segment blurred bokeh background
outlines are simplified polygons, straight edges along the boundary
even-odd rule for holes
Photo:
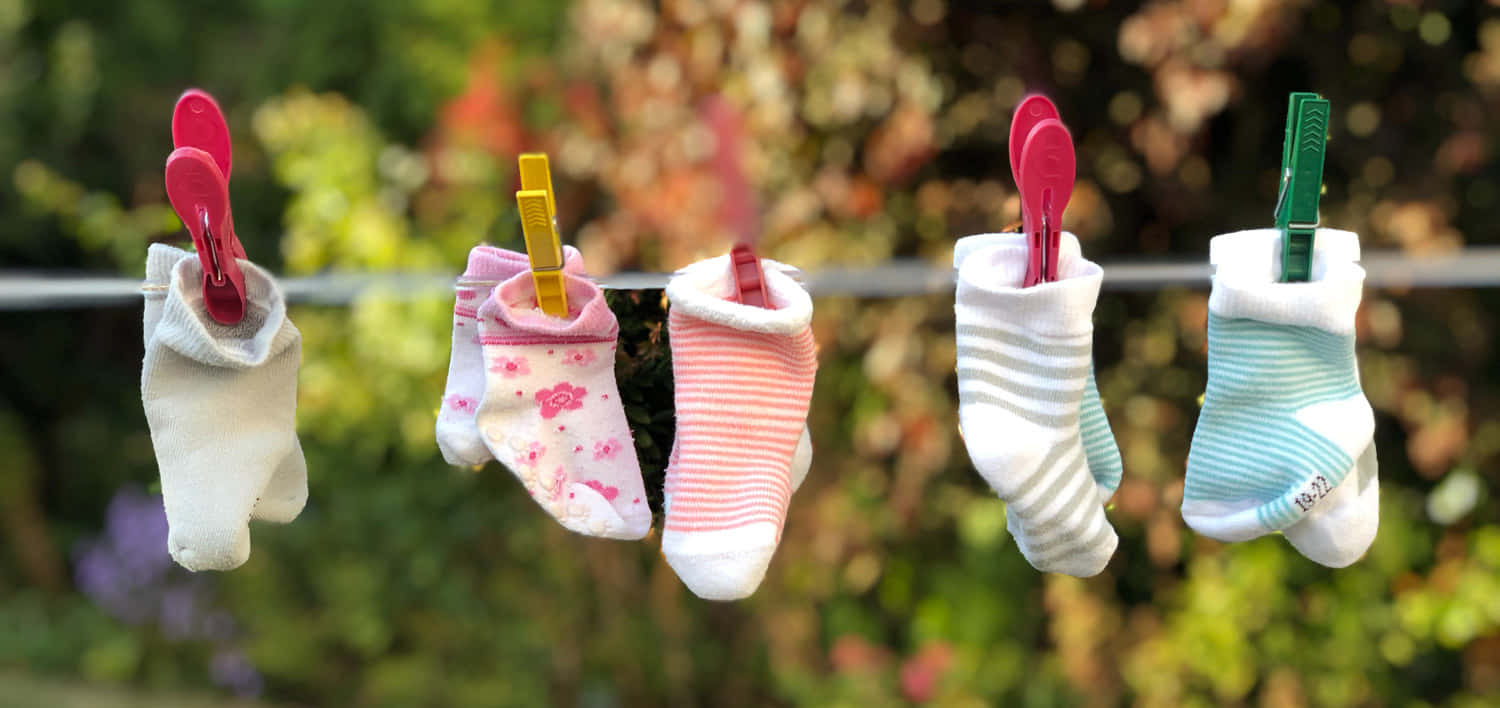
[[[821,365],[811,418],[816,464],[792,505],[780,551],[760,592],[739,604],[702,603],[685,590],[659,555],[659,536],[628,544],[569,535],[539,511],[505,470],[445,467],[432,437],[448,357],[451,299],[364,293],[347,307],[294,307],[304,337],[298,427],[311,471],[311,503],[291,526],[254,526],[251,561],[231,573],[190,575],[167,559],[153,453],[139,399],[139,305],[0,314],[0,705],[670,705],[1493,705],[1500,688],[1500,516],[1493,496],[1500,450],[1496,290],[1367,290],[1359,322],[1359,363],[1377,421],[1382,486],[1381,533],[1365,560],[1338,572],[1309,563],[1276,536],[1228,547],[1190,534],[1178,516],[1184,463],[1205,379],[1205,289],[1103,294],[1096,312],[1098,379],[1127,470],[1110,514],[1122,543],[1108,570],[1089,581],[1034,573],[1005,534],[1004,508],[973,471],[957,435],[951,295],[888,299],[818,298],[815,322]],[[252,259],[288,276],[335,271],[455,272],[478,241],[520,247],[512,196],[517,152],[551,153],[565,240],[580,246],[592,271],[669,270],[726,250],[735,233],[761,233],[761,253],[811,270],[915,257],[948,264],[955,237],[999,228],[1019,218],[1005,150],[1010,111],[1028,89],[1052,94],[1079,147],[1079,182],[1065,220],[1095,261],[1204,261],[1213,234],[1271,224],[1288,91],[1317,89],[1334,102],[1322,222],[1360,232],[1365,248],[1431,254],[1499,240],[1500,10],[1494,1],[1359,2],[1186,0],[965,3],[952,0],[576,0],[572,2],[0,0],[0,263],[5,270],[141,275],[148,241],[187,242],[162,193],[171,108],[182,89],[200,85],[220,99],[236,139],[232,194],[239,233]],[[622,379],[649,485],[658,485],[671,434],[670,379],[659,291],[614,297],[623,327]],[[747,194],[711,158],[724,139],[745,155]]]

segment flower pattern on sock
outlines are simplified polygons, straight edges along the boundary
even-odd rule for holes
[[[444,399],[444,403],[449,412],[464,415],[473,415],[477,409],[478,402],[474,398],[457,394],[452,394]]]
[[[561,382],[552,388],[545,388],[538,391],[535,395],[535,399],[541,407],[541,416],[545,419],[552,419],[564,410],[576,410],[582,407],[584,398],[587,392],[586,388],[574,386],[566,382]]]
[[[613,501],[618,495],[618,488],[613,486],[606,486],[601,482],[597,480],[590,480],[583,483],[586,486],[594,490],[603,496],[608,501]]]
[[[527,358],[518,356],[516,357],[496,357],[489,371],[501,374],[505,378],[527,375],[531,372]]]
[[[539,463],[547,451],[547,447],[538,442],[531,442],[521,453],[517,459],[517,463],[533,468]]]
[[[606,440],[595,442],[594,447],[593,459],[597,460],[612,459],[620,452],[621,444],[618,439],[612,437]]]
[[[563,354],[562,364],[570,366],[585,366],[593,362],[597,357],[593,350],[585,348],[574,348],[566,350]]]

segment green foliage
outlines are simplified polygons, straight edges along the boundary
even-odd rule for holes
[[[597,273],[625,267],[669,270],[723,251],[736,227],[721,216],[700,105],[712,92],[743,112],[745,164],[761,200],[764,253],[808,269],[915,256],[946,263],[954,236],[1000,228],[1016,218],[1004,147],[1009,111],[1026,88],[1050,86],[1079,145],[1080,181],[1066,220],[1098,261],[1143,254],[1201,260],[1211,234],[1270,223],[1287,91],[1316,87],[1334,102],[1322,221],[1361,232],[1364,246],[1422,253],[1493,241],[1500,189],[1489,148],[1500,136],[1500,22],[1467,5],[1095,3],[1081,13],[936,2],[646,3],[289,2],[253,0],[211,4],[0,1],[0,244],[3,266],[139,273],[147,241],[183,238],[160,190],[172,98],[190,83],[217,93],[235,135],[235,222],[252,258],[290,276],[333,271],[457,271],[474,243],[520,246],[512,188],[515,151],[546,148],[554,157],[563,230]],[[1379,422],[1382,532],[1365,560],[1338,572],[1312,565],[1277,537],[1228,546],[1192,536],[1178,518],[1182,470],[1205,377],[1203,292],[1174,291],[1105,294],[1096,313],[1099,383],[1126,465],[1111,512],[1122,546],[1107,572],[1087,581],[1035,574],[1010,544],[1002,507],[972,470],[957,435],[951,297],[816,300],[820,369],[811,417],[816,464],[792,504],[781,549],[759,593],[731,606],[694,600],[661,559],[657,536],[633,545],[569,535],[540,512],[503,468],[449,469],[437,455],[432,429],[449,349],[452,302],[366,291],[347,307],[295,306],[291,315],[304,335],[298,426],[311,473],[311,503],[293,525],[255,527],[247,566],[212,579],[211,601],[234,616],[237,643],[265,679],[267,701],[327,705],[895,705],[924,700],[950,705],[1481,704],[1500,687],[1500,525],[1494,493],[1500,436],[1494,292],[1368,291],[1360,322],[1360,369]],[[0,315],[0,688],[77,681],[127,691],[212,691],[212,646],[113,618],[72,586],[68,569],[80,541],[99,535],[108,500],[126,483],[152,484],[157,471],[138,398],[139,314],[128,308]],[[673,436],[671,362],[660,290],[610,294],[621,328],[617,376],[654,509]]]

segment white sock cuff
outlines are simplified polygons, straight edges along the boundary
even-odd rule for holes
[[[202,290],[202,266],[196,254],[180,251],[181,255],[172,267],[161,323],[157,327],[155,338],[171,349],[205,365],[241,369],[260,366],[300,339],[300,334],[287,317],[283,295],[270,274],[248,260],[238,259],[238,264],[244,276],[247,306],[244,318],[236,325],[224,325],[212,320],[205,309]],[[148,253],[148,274],[153,267],[152,258],[166,258],[171,254],[153,247]]]
[[[1355,262],[1359,257],[1358,238],[1352,232],[1320,228],[1315,235],[1312,278],[1309,282],[1279,283],[1281,268],[1281,233],[1274,229],[1259,229],[1218,236],[1211,243],[1211,260],[1217,267],[1209,303],[1211,312],[1222,317],[1245,318],[1281,325],[1313,327],[1338,334],[1353,335],[1355,327],[1355,317],[1361,300],[1365,271]]]
[[[1210,262],[1216,266],[1216,275],[1259,282],[1278,282],[1282,272],[1283,234],[1278,229],[1264,228],[1240,231],[1216,236],[1210,241]],[[1330,264],[1359,262],[1361,254],[1357,233],[1344,230],[1320,228],[1314,232],[1314,246],[1312,280],[1320,280]]]
[[[187,257],[197,257],[194,253],[168,244],[160,243],[153,243],[148,246],[145,283],[150,286],[165,286],[169,284],[172,271],[178,262]],[[165,291],[148,291],[146,296],[165,297]]]
[[[784,265],[769,259],[762,259],[761,264],[767,291],[774,309],[742,304],[725,299],[731,295],[734,287],[728,255],[697,262],[677,272],[668,283],[666,292],[672,307],[689,316],[741,330],[773,334],[790,335],[799,333],[809,325],[813,313],[810,295],[787,273]]]
[[[1093,332],[1092,316],[1102,281],[1102,268],[1062,246],[1059,252],[1059,280],[1025,288],[1021,287],[1027,266],[1028,248],[1023,242],[1012,245],[991,245],[966,253],[958,274],[956,305],[959,309],[972,308],[984,311],[987,317],[1007,322],[1017,328],[1046,336],[1066,336],[1089,335]]]

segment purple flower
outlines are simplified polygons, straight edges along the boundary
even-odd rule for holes
[[[215,684],[230,690],[240,697],[250,698],[259,696],[264,688],[264,682],[262,677],[242,651],[230,648],[217,651],[211,660],[210,675]]]
[[[102,535],[79,544],[74,551],[74,575],[78,588],[96,604],[116,619],[133,626],[155,625],[161,636],[171,642],[208,641],[217,645],[209,670],[215,683],[245,698],[261,695],[264,681],[248,658],[232,642],[237,632],[233,616],[215,605],[212,576],[192,574],[174,564],[167,550],[168,524],[160,495],[149,495],[135,486],[121,489],[110,502],[105,514],[105,527]]]

